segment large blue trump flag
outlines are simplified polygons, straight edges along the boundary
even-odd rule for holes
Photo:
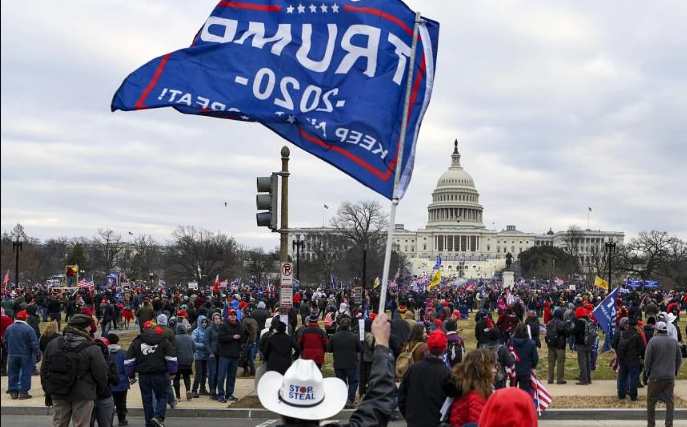
[[[606,337],[604,341],[602,352],[610,350],[610,345],[613,341],[613,337],[615,330],[615,321],[617,314],[617,299],[619,291],[619,288],[615,288],[592,312],[592,314],[604,332]]]
[[[399,0],[321,0],[315,3],[292,0],[247,0],[243,2],[220,1],[195,37],[191,46],[165,55],[148,62],[126,78],[113,97],[112,111],[172,107],[183,113],[259,122],[298,146],[333,165],[375,191],[392,199],[396,167],[401,167],[401,179],[396,195],[401,198],[409,183],[414,163],[416,141],[422,120],[430,100],[436,61],[439,26],[437,22],[422,18],[418,24],[418,37],[412,75],[408,75],[416,14]],[[402,162],[398,158],[407,78],[413,79]]]

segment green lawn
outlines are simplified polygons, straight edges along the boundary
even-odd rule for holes
[[[613,354],[609,352],[599,355],[596,365],[596,369],[592,374],[592,380],[616,380],[616,375],[610,368],[610,364]],[[463,331],[459,333],[465,341],[466,345],[466,352],[476,348],[476,340],[474,336],[474,313],[471,313],[471,318],[460,320],[459,327]],[[566,349],[565,378],[569,381],[574,381],[575,377],[580,374],[577,364],[576,352]],[[536,370],[539,377],[545,381],[547,377],[548,361],[547,355],[548,349],[541,335],[542,347],[539,351],[539,364]],[[132,323],[128,333],[125,331],[111,331],[120,335],[120,345],[126,350],[137,335],[138,326]],[[326,353],[325,360],[322,371],[325,377],[334,377],[332,353]],[[681,369],[677,379],[682,380],[687,380],[687,369]],[[599,334],[601,345],[605,337],[601,330]],[[256,367],[261,364],[258,356],[256,359]],[[41,322],[41,330],[44,330],[46,323]]]

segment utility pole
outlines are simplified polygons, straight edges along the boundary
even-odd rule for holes
[[[288,179],[289,175],[288,166],[290,151],[287,146],[282,146],[281,153],[282,165],[280,175],[282,178],[282,188],[281,211],[281,227],[280,232],[281,236],[280,249],[280,262],[288,262],[288,235],[289,231],[288,226]]]

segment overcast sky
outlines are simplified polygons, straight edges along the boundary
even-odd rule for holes
[[[441,23],[434,94],[419,136],[414,175],[395,220],[411,230],[426,226],[427,208],[439,176],[449,167],[454,138],[458,140],[464,168],[473,176],[483,205],[485,226],[501,230],[511,223],[524,232],[563,231],[573,224],[587,229],[588,206],[590,228],[625,232],[629,238],[643,231],[660,230],[687,240],[687,35],[687,1],[482,1],[412,0],[406,4]],[[112,229],[126,240],[129,232],[166,241],[180,224],[232,235],[239,243],[271,249],[278,246],[278,235],[255,225],[255,178],[279,169],[282,145],[291,147],[290,227],[322,226],[344,201],[379,200],[388,211],[389,202],[336,169],[287,142],[260,125],[184,115],[170,109],[110,113],[110,101],[126,75],[153,58],[187,46],[214,7],[215,1],[72,0],[64,2],[2,1],[1,48],[1,227],[8,232],[20,222],[30,237],[95,236],[98,229]]]

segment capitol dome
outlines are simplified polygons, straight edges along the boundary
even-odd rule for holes
[[[432,195],[432,202],[428,207],[428,219],[427,228],[484,228],[482,221],[483,208],[479,203],[479,194],[475,187],[474,181],[470,174],[463,169],[460,162],[461,155],[458,150],[457,139],[454,143],[454,150],[451,156],[452,161],[448,170],[442,174]]]

